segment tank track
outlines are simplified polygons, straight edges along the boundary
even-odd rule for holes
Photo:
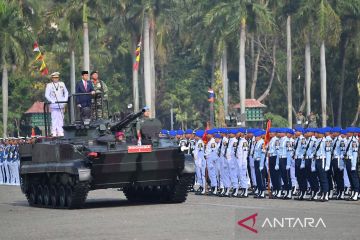
[[[28,202],[30,206],[45,208],[60,209],[76,209],[81,208],[84,204],[86,200],[90,187],[87,181],[82,182],[74,180],[76,181],[67,181],[65,184],[57,182],[55,183],[47,183],[35,181],[31,181],[27,184],[29,185],[25,194]]]
[[[188,194],[188,187],[192,184],[193,180],[193,175],[183,175],[178,178],[173,185],[169,186],[145,187],[139,187],[131,186],[123,188],[123,192],[127,199],[131,202],[162,203],[180,203],[185,202]]]

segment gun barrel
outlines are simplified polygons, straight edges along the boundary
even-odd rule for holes
[[[128,116],[127,116],[122,120],[110,128],[111,131],[119,131],[126,127],[128,125],[133,121],[142,115],[145,111],[145,109],[142,109],[142,110],[136,113],[129,114]]]

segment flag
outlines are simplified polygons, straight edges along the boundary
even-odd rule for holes
[[[267,123],[266,132],[265,139],[264,143],[265,142],[263,146],[264,146],[264,149],[267,147],[270,141],[270,132],[271,124],[271,120],[268,120]]]
[[[35,61],[39,61],[43,60],[43,56],[41,52],[39,52],[35,59]]]
[[[39,72],[40,72],[42,76],[44,76],[48,74],[48,70],[47,66],[45,62],[44,56],[41,52],[39,46],[37,42],[35,42],[33,46],[33,52],[37,52],[37,54],[35,58],[34,62],[41,62],[41,67],[40,65]]]
[[[133,66],[133,70],[137,71],[139,67],[140,60],[141,50],[141,40],[140,40],[137,46],[135,53],[135,62]]]
[[[37,42],[35,42],[33,46],[33,51],[36,52],[40,52],[40,50]]]
[[[209,95],[208,97],[208,101],[213,103],[215,99],[215,94],[213,90],[213,89],[210,88],[208,91]]]

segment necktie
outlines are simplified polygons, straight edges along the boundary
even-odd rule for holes
[[[87,81],[84,81],[84,86],[86,92],[87,90]]]

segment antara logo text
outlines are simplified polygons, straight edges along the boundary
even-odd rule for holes
[[[302,218],[296,217],[268,218],[267,216],[261,225],[261,228],[320,228],[326,228],[326,224],[325,223],[321,217],[317,219],[316,218],[308,217]],[[255,228],[256,220],[258,213],[249,216],[237,222],[238,225],[254,233],[258,233],[258,230]],[[246,223],[251,220],[252,224]]]

